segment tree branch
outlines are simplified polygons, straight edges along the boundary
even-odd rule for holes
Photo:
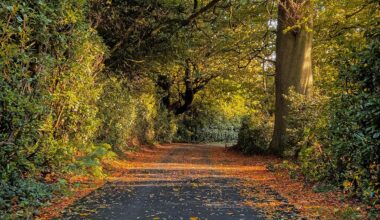
[[[198,0],[194,0],[193,12],[194,11],[195,12],[198,7]]]
[[[221,1],[219,0],[213,0],[210,2],[205,6],[199,10],[200,11],[195,12],[186,19],[182,21],[182,26],[186,26],[192,22],[195,18],[199,16],[203,13],[207,11],[217,4],[217,3]]]

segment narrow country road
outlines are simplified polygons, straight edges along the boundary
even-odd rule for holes
[[[227,219],[265,219],[264,215],[260,208],[247,204],[257,201],[256,197],[245,196],[243,192],[265,191],[272,200],[283,202],[287,209],[291,209],[290,213],[279,213],[278,218],[286,217],[291,218],[297,216],[297,210],[287,204],[282,197],[272,190],[264,187],[262,189],[244,188],[241,184],[241,180],[233,175],[228,175],[220,170],[218,165],[214,161],[211,155],[215,149],[222,150],[219,146],[183,144],[173,144],[162,147],[160,152],[155,153],[141,161],[135,161],[130,167],[124,168],[119,177],[111,179],[102,187],[81,199],[64,211],[62,219],[173,219],[216,219],[220,220]]]

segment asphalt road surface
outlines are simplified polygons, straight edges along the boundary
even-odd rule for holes
[[[264,219],[263,214],[259,209],[250,207],[244,204],[246,199],[241,196],[241,190],[235,184],[239,182],[239,178],[225,177],[216,170],[210,168],[210,151],[217,146],[182,144],[172,146],[158,161],[147,161],[148,165],[138,168],[134,167],[130,169],[123,176],[128,177],[126,181],[122,179],[108,182],[102,187],[94,191],[86,197],[79,200],[64,211],[62,219],[124,219],[128,220],[141,219],[151,219],[158,220],[171,219],[175,220],[186,219],[192,220],[201,219],[217,220],[232,219]]]

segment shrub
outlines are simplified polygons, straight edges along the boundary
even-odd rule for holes
[[[340,185],[350,195],[358,197],[372,205],[379,203],[380,181],[380,82],[380,62],[378,58],[380,54],[380,37],[379,28],[368,33],[368,46],[360,51],[353,50],[351,55],[348,59],[350,65],[340,66],[340,73],[337,87],[342,89],[335,96],[330,99],[317,94],[307,97],[290,91],[289,95],[286,97],[290,104],[288,120],[288,129],[287,150],[288,155],[298,157],[303,172],[308,179],[314,181],[328,180]]]
[[[316,144],[320,145],[327,134],[326,130],[329,117],[328,112],[327,105],[329,98],[321,95],[320,95],[318,91],[314,91],[314,93],[308,96],[300,94],[294,91],[294,88],[290,88],[289,94],[284,97],[289,103],[289,112],[287,118],[287,129],[286,150],[287,148],[286,156],[298,157],[299,152],[304,148],[311,147]]]
[[[114,152],[112,151],[112,147],[108,144],[100,144],[96,145],[92,145],[92,147],[87,149],[83,157],[78,158],[76,163],[74,165],[72,170],[79,172],[83,174],[88,174],[95,177],[101,178],[105,176],[101,162],[104,159],[112,159],[116,156]]]
[[[210,143],[214,142],[225,143],[235,143],[237,139],[237,128],[239,125],[239,121],[238,117],[227,117],[223,111],[214,103],[209,103],[195,102],[193,107],[190,111],[180,116],[178,120],[178,131],[176,135],[176,141],[186,142],[201,143]]]
[[[330,176],[332,163],[330,153],[328,148],[327,133],[327,126],[329,118],[328,97],[320,95],[318,91],[314,91],[313,95],[307,96],[298,93],[291,89],[285,98],[290,103],[289,108],[289,113],[287,117],[287,124],[288,122],[286,148],[285,155],[297,158],[299,160],[301,170],[308,180],[313,181],[318,181],[325,180]]]
[[[298,158],[300,165],[301,171],[305,176],[307,180],[312,181],[328,181],[332,174],[334,169],[334,165],[332,161],[332,157],[329,154],[329,149],[326,149],[318,143],[314,142],[312,146],[303,147],[300,152]]]
[[[262,154],[267,152],[271,138],[272,130],[272,120],[268,117],[257,115],[252,116],[248,116],[242,119],[241,127],[239,131],[238,136],[237,148],[244,153],[249,154]]]
[[[2,179],[0,182],[0,215],[2,219],[24,219],[33,218],[34,215],[38,214],[37,208],[43,205],[50,199],[52,195],[56,190],[60,190],[59,184],[47,184],[39,182],[33,179],[19,179],[10,184]],[[12,211],[11,213],[8,211]]]
[[[110,144],[115,152],[121,154],[123,149],[127,147],[129,138],[130,138],[134,124],[136,120],[135,104],[135,100],[131,93],[126,86],[126,82],[125,81],[115,77],[110,77],[102,80],[103,84],[102,93],[97,103],[99,109],[97,116],[101,122],[97,134],[97,141]]]
[[[172,134],[175,130],[173,118],[167,111],[159,109],[157,102],[153,93],[152,84],[151,80],[145,80],[141,87],[146,89],[142,92],[130,87],[131,81],[117,77],[113,73],[109,73],[110,77],[102,79],[103,87],[103,91],[97,103],[99,110],[97,116],[100,121],[100,126],[97,133],[97,142],[106,143],[110,144],[115,152],[121,156],[123,149],[129,148],[143,144],[151,144],[156,141],[170,141]]]
[[[353,52],[350,58],[352,62],[350,66],[342,66],[340,73],[340,80],[342,87],[342,93],[333,99],[333,116],[330,125],[330,134],[332,153],[336,163],[336,168],[339,174],[337,180],[342,183],[346,191],[353,195],[358,196],[372,204],[379,202],[380,182],[380,85],[380,28],[368,32],[368,46],[362,50]]]
[[[154,121],[155,121],[154,125],[155,133],[155,140],[161,143],[171,143],[173,140],[177,131],[177,125],[175,116],[166,109],[161,107],[162,108],[158,108],[156,117],[155,117]]]
[[[86,13],[87,2],[74,0],[62,1],[37,1],[5,0],[0,2],[0,30],[1,34],[0,57],[0,167],[1,194],[5,190],[9,191],[12,198],[5,194],[0,195],[2,202],[10,203],[14,207],[22,209],[27,206],[35,206],[32,201],[43,201],[50,192],[43,183],[36,182],[49,173],[67,171],[68,166],[74,162],[77,154],[83,154],[92,144],[99,122],[96,118],[97,111],[96,100],[100,94],[100,87],[97,82],[96,74],[102,67],[102,63],[105,47],[94,29],[90,27]]]
[[[157,114],[157,103],[154,94],[148,93],[138,95],[136,98],[136,120],[132,132],[132,137],[136,138],[140,144],[145,144],[152,145],[155,141],[155,135],[154,120]]]

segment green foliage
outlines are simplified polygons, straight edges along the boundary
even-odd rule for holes
[[[378,28],[368,32],[368,46],[362,50],[354,51],[351,58],[351,65],[341,67],[340,79],[344,82],[343,86],[344,90],[341,95],[333,99],[333,116],[330,125],[332,153],[336,161],[337,171],[339,171],[338,180],[343,183],[346,190],[370,202],[376,203],[379,199],[380,181],[380,117],[380,62],[378,58],[380,55],[380,33]]]
[[[274,5],[268,1],[259,2],[239,1],[220,1],[209,10],[194,15],[193,0],[181,1],[121,1],[81,0],[49,1],[3,0],[0,4],[0,184],[0,215],[8,217],[9,210],[16,214],[8,218],[34,217],[36,207],[47,201],[55,190],[62,191],[65,185],[62,181],[53,186],[42,182],[48,173],[81,173],[101,177],[105,175],[101,161],[106,158],[115,158],[114,152],[121,154],[124,149],[156,142],[186,141],[191,142],[238,142],[238,146],[245,154],[266,153],[272,131],[272,115],[274,111],[273,73],[274,29],[273,21]],[[367,38],[363,37],[363,30],[377,26],[376,1],[347,0],[337,1],[315,1],[319,12],[316,17],[314,59],[316,84],[322,95],[316,92],[311,98],[291,92],[287,98],[289,103],[287,155],[299,158],[301,170],[310,181],[334,180],[352,194],[360,196],[372,204],[379,200],[380,153],[379,46],[379,32],[374,29]],[[190,100],[184,115],[176,116],[175,108]],[[299,170],[291,168],[291,175],[297,179]],[[163,84],[159,82],[159,75],[168,80]],[[185,100],[186,91],[191,89],[190,98]],[[329,102],[325,95],[333,97]],[[212,1],[204,1],[200,6]]]
[[[289,108],[289,113],[287,119],[288,126],[287,135],[285,156],[288,156],[298,158],[300,164],[301,170],[307,179],[311,181],[318,181],[325,180],[330,174],[332,167],[331,157],[328,156],[329,152],[328,149],[325,149],[327,142],[327,125],[329,117],[328,106],[328,98],[322,95],[321,96],[317,90],[312,95],[308,96],[302,95],[291,89],[285,98],[290,103]]]
[[[99,100],[98,101],[98,105],[99,109],[98,116],[101,122],[98,131],[97,138],[98,142],[110,143],[115,152],[121,153],[123,148],[127,147],[128,138],[129,138],[132,132],[133,126],[136,119],[135,106],[136,106],[135,101],[131,94],[126,87],[124,81],[123,81],[113,77],[109,78],[106,78],[103,83],[103,91]]]
[[[54,185],[45,184],[32,179],[18,179],[11,185],[3,180],[0,181],[0,215],[2,219],[8,219],[31,218],[38,213],[37,208],[45,204],[51,197],[53,193],[61,191],[62,186],[58,184]],[[8,213],[7,210],[13,210],[13,213]]]
[[[116,154],[112,151],[112,147],[108,144],[102,144],[98,145],[94,145],[89,148],[86,149],[86,152],[84,152],[84,156],[78,158],[71,168],[72,171],[74,171],[78,172],[82,174],[87,174],[100,178],[105,177],[105,174],[102,167],[101,162],[104,159],[111,159],[115,158]]]
[[[287,155],[297,157],[300,163],[301,170],[309,181],[331,181],[343,187],[346,192],[353,196],[359,197],[370,204],[376,204],[379,200],[380,167],[379,163],[380,159],[380,129],[379,125],[380,115],[380,90],[379,75],[380,64],[378,58],[380,54],[379,48],[380,42],[378,28],[367,33],[368,46],[362,49],[353,49],[350,55],[347,55],[345,65],[340,67],[340,73],[336,88],[336,94],[330,99],[317,93],[310,97],[304,96],[291,91],[286,98],[290,102],[288,121]]]
[[[283,160],[285,161],[281,161],[283,162],[272,167],[273,170],[286,170],[291,178],[293,179],[297,179],[299,178],[301,174],[300,170],[300,166],[296,163],[293,161]]]
[[[157,104],[155,99],[154,94],[146,93],[141,95],[137,97],[136,113],[136,117],[135,126],[132,133],[132,137],[136,138],[140,144],[153,144],[155,140],[154,120],[157,114]]]
[[[175,136],[177,132],[177,124],[175,116],[171,113],[165,108],[161,107],[162,108],[158,108],[156,118],[155,116],[154,122],[155,136],[155,140],[161,143],[171,143],[175,137]]]
[[[219,142],[222,143],[233,143],[236,141],[237,137],[238,118],[228,118],[223,109],[220,109],[218,105],[214,103],[207,103],[197,102],[190,111],[183,115],[181,117],[178,123],[178,131],[176,135],[176,141],[184,142],[203,143]]]
[[[11,161],[23,161],[22,156],[31,163],[48,165],[52,168],[59,168],[62,164],[56,163],[59,159],[72,154],[72,150],[77,150],[84,146],[92,137],[97,126],[95,101],[99,93],[95,81],[94,74],[99,68],[97,63],[103,54],[103,46],[93,29],[86,23],[83,11],[83,2],[73,1],[67,1],[63,3],[49,3],[41,1],[36,4],[10,1],[2,3],[1,18],[9,23],[2,23],[3,34],[1,47],[1,70],[2,74],[0,79],[1,87],[1,114],[2,118],[1,129],[1,142],[7,149],[1,152],[7,161],[1,161],[2,168]]]
[[[336,186],[332,184],[328,183],[317,183],[317,184],[313,186],[313,191],[319,193],[329,192],[332,191],[336,190]]]
[[[312,146],[304,147],[300,151],[298,159],[300,163],[301,171],[305,176],[307,180],[312,181],[326,181],[331,175],[335,167],[331,160],[333,159],[329,155],[328,149],[324,149],[322,145],[321,145],[316,142],[314,142]]]
[[[337,210],[336,209],[335,214],[339,220],[355,220],[362,219],[361,213],[357,210],[351,207],[347,207],[342,210]]]
[[[294,88],[290,88],[289,94],[284,97],[289,103],[289,112],[287,118],[286,117],[288,126],[287,131],[287,141],[286,139],[287,150],[286,155],[289,156],[297,157],[301,149],[309,147],[317,142],[322,142],[316,138],[322,139],[326,134],[326,128],[328,120],[327,104],[328,98],[321,95],[316,91],[311,95],[308,96],[300,94],[294,91]]]
[[[146,79],[140,85],[141,92],[129,85],[134,81],[129,81],[125,79],[121,79],[113,76],[102,79],[103,91],[98,101],[97,100],[99,111],[97,116],[101,122],[97,134],[97,141],[110,144],[115,152],[121,155],[123,150],[143,144],[151,144],[156,141],[163,142],[171,142],[176,131],[176,125],[174,116],[166,109],[159,106],[156,96],[154,87],[150,79]]]
[[[273,127],[271,119],[265,116],[256,114],[257,115],[250,116],[243,118],[241,126],[239,131],[238,138],[237,146],[243,153],[248,154],[262,154],[267,152],[271,138],[271,132]]]
[[[86,1],[1,1],[0,6],[0,119],[0,173],[3,189],[11,189],[14,198],[24,198],[12,200],[14,207],[33,206],[37,205],[32,202],[46,199],[49,191],[44,191],[42,183],[34,183],[32,179],[38,176],[43,176],[49,173],[67,171],[68,166],[75,161],[75,155],[79,152],[85,152],[91,145],[98,125],[96,100],[100,93],[100,88],[97,83],[96,74],[101,69],[101,63],[105,48],[97,34],[90,26],[86,18]],[[2,200],[6,199],[6,195],[2,195]],[[28,184],[35,188],[29,189]],[[23,197],[24,193],[29,196]]]

